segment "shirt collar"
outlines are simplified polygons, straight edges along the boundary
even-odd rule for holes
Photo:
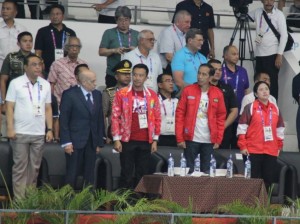
[[[1,28],[8,27],[4,20],[0,22],[0,26]],[[14,22],[14,23],[13,27],[16,28],[16,24],[17,25],[15,21]]]
[[[152,53],[152,50],[150,50],[148,56],[146,57],[141,53],[138,47],[137,46],[134,50],[136,55],[139,57],[143,57],[146,58],[151,57]]]
[[[180,36],[184,36],[185,34],[181,31],[180,30],[176,25],[177,24],[173,24],[174,29],[175,27],[176,34],[177,32]]]
[[[86,97],[86,96],[89,92],[91,95],[92,98],[92,93],[87,91],[88,90],[84,89],[85,88],[81,85],[80,84],[80,88],[84,96]]]
[[[64,57],[66,58],[67,63],[72,63],[79,64],[78,58],[79,60],[78,56],[75,62],[71,61],[71,60],[68,56]]]

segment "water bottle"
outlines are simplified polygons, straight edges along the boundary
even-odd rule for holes
[[[249,154],[247,157],[247,160],[245,162],[245,170],[244,177],[248,179],[252,178],[251,177],[251,162],[249,158]]]
[[[196,172],[200,173],[200,166],[201,162],[200,159],[200,155],[199,153],[194,161],[194,172]]]
[[[230,156],[227,162],[227,170],[226,177],[228,178],[232,178],[233,176],[233,165],[232,156],[230,153]]]
[[[186,160],[183,153],[181,153],[180,166],[180,176],[186,176]]]
[[[170,154],[168,161],[168,176],[174,176],[174,160],[171,153]]]
[[[211,154],[210,167],[210,174],[209,172],[210,177],[215,177],[216,175],[216,161],[213,155],[214,154]]]

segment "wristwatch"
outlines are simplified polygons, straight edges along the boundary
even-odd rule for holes
[[[52,130],[51,128],[47,128],[47,132],[49,131],[53,131]]]

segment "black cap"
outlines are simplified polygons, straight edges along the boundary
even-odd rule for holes
[[[120,73],[131,73],[132,63],[128,60],[123,60],[119,62],[112,70],[115,74],[117,72]]]

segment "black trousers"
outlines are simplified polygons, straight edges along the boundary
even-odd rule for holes
[[[151,155],[151,146],[148,142],[144,141],[130,141],[128,142],[122,142],[122,151],[120,154],[121,173],[120,182],[120,187],[128,189],[134,189],[140,180],[143,176],[149,174],[149,170]]]
[[[269,74],[270,78],[270,94],[276,98],[277,101],[278,97],[278,77],[279,69],[276,68],[275,63],[276,57],[277,55],[275,54],[273,55],[260,57],[256,57],[256,72],[264,72]]]
[[[98,23],[103,23],[112,24],[116,24],[116,21],[114,16],[108,16],[99,14],[98,19]]]
[[[76,185],[77,176],[82,175],[83,175],[84,184],[87,185],[94,185],[94,173],[96,157],[96,148],[93,147],[93,143],[91,133],[90,136],[85,147],[81,149],[74,149],[74,151],[71,155],[67,154],[65,154],[66,158],[66,172],[65,183],[71,185],[75,189]]]
[[[37,19],[37,7],[36,3],[39,3],[39,0],[27,0],[28,5],[31,15],[31,19]],[[25,13],[24,4],[24,0],[16,0],[17,3],[21,3],[22,4],[18,4],[18,12],[16,18],[25,18]],[[41,8],[39,8],[39,19],[43,19],[42,12],[41,13]]]
[[[264,180],[267,191],[268,191],[272,184],[275,180],[275,172],[277,172],[277,157],[266,154],[250,154],[251,168],[251,177],[254,178],[261,178]]]
[[[174,135],[160,135],[159,137],[158,146],[168,146],[177,147],[177,145],[176,136]]]
[[[222,149],[230,149],[231,147],[231,141],[233,132],[232,130],[232,126],[234,125],[231,125],[229,126],[224,130],[223,139],[221,144],[219,148]]]

